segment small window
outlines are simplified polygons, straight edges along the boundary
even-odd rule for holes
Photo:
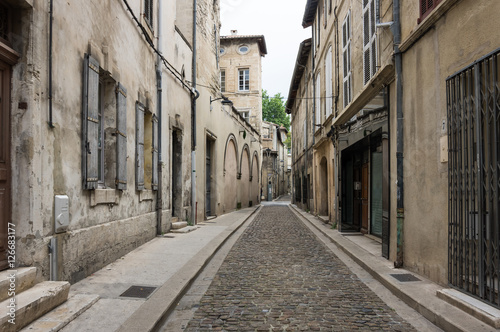
[[[249,123],[250,119],[250,112],[248,111],[240,111],[240,113],[247,122]]]
[[[225,48],[222,48],[221,46],[220,50],[220,54],[221,56],[225,54],[226,52]]]
[[[221,92],[226,92],[226,75],[225,70],[221,70],[220,75]]]
[[[240,54],[244,54],[248,53],[249,49],[249,47],[245,45],[241,46],[240,46],[238,50]]]
[[[432,12],[435,7],[442,1],[440,0],[420,0],[420,18],[418,19],[418,23],[419,23]]]
[[[240,69],[239,72],[239,91],[249,91],[249,69]]]

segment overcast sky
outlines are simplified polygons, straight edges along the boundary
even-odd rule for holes
[[[302,20],[307,0],[221,0],[221,35],[230,35],[230,30],[238,30],[239,35],[264,35],[266,40],[268,54],[263,59],[263,88],[272,96],[279,93],[286,98],[288,93],[299,46],[302,41],[311,37],[311,29],[302,29]]]

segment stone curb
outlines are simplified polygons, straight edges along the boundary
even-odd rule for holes
[[[262,206],[258,205],[245,217],[240,221],[230,226],[224,231],[209,242],[197,255],[192,258],[174,275],[164,284],[155,291],[150,298],[135,311],[120,327],[117,331],[123,332],[154,331],[160,327],[164,320],[168,315],[176,306],[179,300],[185,293],[194,280],[215,254],[231,235],[232,235],[246,222],[255,216]]]

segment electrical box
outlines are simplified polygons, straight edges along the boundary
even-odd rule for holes
[[[54,220],[55,222],[55,233],[61,233],[66,231],[69,225],[69,197],[66,195],[56,195],[55,198]]]

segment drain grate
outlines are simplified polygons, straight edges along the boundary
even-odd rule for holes
[[[391,274],[391,276],[401,282],[405,282],[422,281],[419,279],[411,274]]]
[[[121,297],[143,298],[145,299],[149,297],[156,289],[156,287],[140,286],[132,286],[119,296]]]

